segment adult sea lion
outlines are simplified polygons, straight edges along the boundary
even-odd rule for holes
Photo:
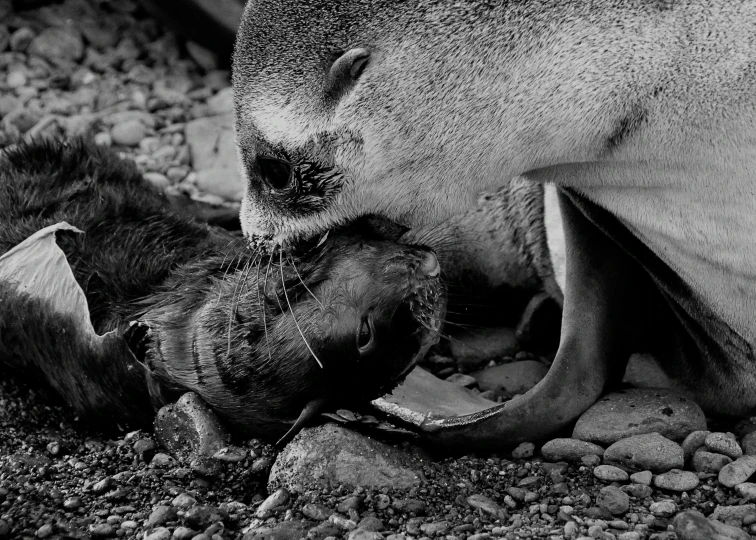
[[[635,0],[492,2],[251,0],[246,6],[235,49],[233,78],[240,166],[248,182],[241,217],[246,235],[276,242],[305,238],[367,213],[379,214],[410,227],[431,227],[472,206],[479,192],[494,189],[514,178],[557,185],[566,256],[562,334],[558,353],[548,376],[524,397],[477,415],[427,422],[428,433],[450,444],[490,447],[547,436],[570,424],[623,372],[630,350],[662,350],[666,368],[686,385],[695,399],[711,413],[742,414],[756,407],[756,367],[753,349],[756,339],[756,252],[752,240],[756,231],[756,94],[756,2]]]
[[[139,426],[152,421],[155,409],[189,390],[198,393],[221,417],[243,434],[275,439],[300,426],[323,408],[366,402],[392,389],[436,340],[446,301],[436,257],[428,248],[398,244],[389,238],[397,233],[376,219],[334,232],[320,242],[284,256],[280,251],[266,257],[248,248],[247,242],[221,229],[210,227],[173,210],[166,199],[143,180],[133,163],[93,145],[75,141],[69,144],[43,143],[22,144],[0,156],[0,366],[50,386],[77,412],[110,425]]]

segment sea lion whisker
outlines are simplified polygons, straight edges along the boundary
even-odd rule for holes
[[[313,357],[322,370],[324,367],[322,363],[312,349],[304,335],[294,314],[294,311],[289,301],[288,294],[284,282],[283,287],[284,295],[288,304],[291,315],[296,327],[302,338],[307,348]],[[286,279],[284,278],[283,265],[283,250],[279,251],[280,263],[280,270],[281,274],[282,282]]]
[[[309,288],[304,281],[297,269],[294,261],[290,254],[287,254],[290,263],[301,283],[307,291],[320,306],[324,310],[324,305],[320,301]]]
[[[269,359],[272,363],[272,357],[270,349],[265,311],[265,307],[264,302],[261,307],[266,344]],[[273,256],[272,252],[269,256],[268,264],[265,273],[263,286],[267,286],[267,284],[270,268],[272,261]],[[259,296],[260,284],[258,279],[258,300]]]
[[[240,289],[242,281],[241,275],[243,275],[245,271],[248,271],[251,262],[247,260],[242,268],[241,274],[237,280],[231,299],[229,313],[227,335],[227,351],[226,356],[230,358],[232,339],[232,329],[234,314],[238,308],[238,298],[237,293]],[[241,257],[240,259],[239,265],[241,262]]]
[[[234,261],[238,256],[239,260],[236,266],[235,272],[237,271],[242,259],[241,255],[245,248],[244,244],[243,246],[235,251],[228,266],[225,268],[223,276],[222,281],[225,281],[229,273],[231,266],[233,266]],[[218,298],[216,302],[216,306],[218,305],[222,297],[223,291],[222,287],[219,291]],[[224,263],[226,262],[227,254],[224,258]]]

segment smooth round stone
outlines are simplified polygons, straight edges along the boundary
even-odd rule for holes
[[[736,459],[743,455],[743,451],[735,438],[733,434],[719,433],[710,433],[705,440],[705,444],[709,451],[727,456],[733,459]]]
[[[699,478],[694,472],[686,471],[675,469],[670,471],[659,475],[654,478],[654,485],[659,488],[672,491],[683,492],[689,491],[695,489],[699,484]]]
[[[647,486],[650,486],[652,481],[652,476],[653,476],[651,471],[642,471],[630,475],[630,481],[636,484]]]
[[[606,395],[586,411],[580,418],[575,426],[572,437],[578,439],[604,445],[609,445],[629,436],[650,433],[658,433],[672,440],[682,440],[693,431],[706,429],[705,415],[699,406],[687,398],[670,390],[664,389],[629,389]]]
[[[602,488],[596,500],[597,506],[606,510],[614,515],[618,515],[626,513],[629,508],[629,496],[618,488],[614,486],[609,486]]]
[[[28,54],[40,56],[53,62],[57,60],[78,61],[84,55],[84,44],[81,35],[74,28],[68,27],[49,27],[44,30],[29,43],[27,50]]]
[[[148,172],[143,174],[143,178],[151,184],[158,189],[162,190],[166,188],[171,185],[170,180],[164,175],[158,172]]]
[[[748,500],[752,500],[756,499],[756,483],[746,482],[735,486],[735,491],[742,497]]]
[[[171,540],[171,531],[167,528],[163,527],[159,527],[152,530],[144,534],[144,540]]]
[[[681,444],[684,452],[686,462],[694,455],[697,450],[704,446],[706,437],[711,433],[709,431],[699,430],[691,433],[685,438]]]
[[[628,480],[629,476],[627,472],[617,467],[610,465],[600,465],[593,469],[594,476],[602,481],[611,482],[623,482]]]
[[[724,466],[720,471],[718,479],[721,484],[727,487],[732,487],[745,482],[756,472],[756,456],[750,456],[746,455],[739,458],[733,462]]]
[[[674,469],[682,469],[684,465],[684,456],[682,448],[676,443],[656,433],[638,435],[621,440],[611,445],[604,453],[604,459],[606,463],[616,464],[637,471],[649,470],[655,473],[665,472]]]
[[[512,452],[512,457],[515,459],[526,459],[531,457],[534,455],[535,447],[534,443],[527,442],[523,442],[516,447]]]
[[[714,453],[703,450],[700,450],[694,454],[692,460],[692,466],[695,471],[705,473],[719,473],[723,467],[732,462],[731,458],[724,455]]]
[[[602,447],[592,443],[570,438],[558,438],[550,441],[543,445],[541,449],[541,453],[545,460],[555,462],[561,461],[574,462],[580,462],[583,457],[593,455],[600,457],[605,453]]]
[[[24,52],[35,37],[34,31],[27,27],[20,28],[10,35],[9,42],[11,50],[19,52]]]
[[[649,507],[649,509],[654,516],[661,517],[667,517],[671,516],[677,512],[677,507],[674,501],[668,499],[652,503]]]
[[[745,455],[756,455],[756,431],[747,434],[743,437],[741,442],[741,446],[743,450]]]
[[[631,484],[629,485],[622,486],[622,490],[632,496],[638,499],[642,499],[650,497],[653,493],[653,489],[649,485],[637,484]]]
[[[146,136],[146,128],[144,124],[138,120],[132,119],[114,125],[111,129],[110,135],[114,144],[126,146],[137,146],[141,140]]]

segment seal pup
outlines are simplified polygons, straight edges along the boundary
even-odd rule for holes
[[[437,259],[429,249],[395,243],[396,230],[380,220],[365,219],[286,255],[280,250],[265,256],[249,249],[245,240],[175,212],[167,200],[144,181],[132,162],[119,159],[113,152],[77,140],[68,144],[42,142],[18,145],[0,157],[0,256],[0,318],[0,365],[50,385],[75,411],[111,425],[139,425],[151,421],[155,409],[189,390],[198,393],[226,422],[245,434],[274,439],[294,432],[323,408],[366,402],[391,390],[437,340],[445,303]],[[83,307],[83,316],[70,307],[77,303]]]
[[[569,425],[623,372],[630,351],[659,348],[667,352],[667,369],[682,376],[693,397],[710,413],[738,415],[756,408],[756,326],[752,320],[756,307],[756,183],[754,65],[756,57],[756,3],[713,0],[628,2],[624,1],[441,2],[253,0],[247,3],[235,48],[233,78],[240,168],[248,181],[240,220],[247,236],[279,241],[305,238],[366,213],[379,214],[413,228],[433,226],[471,208],[479,192],[495,189],[515,177],[557,185],[565,241],[564,306],[560,348],[548,376],[524,397],[477,416],[428,423],[435,439],[451,444],[494,448],[519,441],[547,437]],[[668,331],[647,333],[649,320],[658,315]]]

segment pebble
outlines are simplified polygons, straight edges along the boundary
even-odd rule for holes
[[[698,405],[685,397],[665,389],[639,389],[635,388],[609,394],[593,405],[581,416],[574,429],[571,437],[603,445],[609,445],[629,436],[651,433],[657,433],[673,440],[682,440],[693,431],[706,429],[705,415]]]
[[[650,486],[652,481],[652,471],[641,471],[630,475],[630,481],[636,484],[644,485],[646,486]]]
[[[141,140],[146,136],[146,128],[144,124],[138,120],[133,120],[129,120],[116,124],[111,128],[110,135],[113,143],[118,145],[129,146],[137,146]]]
[[[604,450],[601,446],[588,442],[570,438],[558,438],[550,441],[543,445],[541,449],[541,453],[545,460],[555,462],[561,461],[574,462],[580,462],[584,456],[603,456]]]
[[[703,450],[699,450],[693,454],[691,465],[695,471],[705,473],[719,473],[723,467],[733,462],[733,460],[725,455],[717,454]]]
[[[177,509],[166,505],[159,505],[154,507],[147,520],[146,524],[147,528],[160,526],[177,519],[178,515]]]
[[[420,530],[424,533],[429,536],[440,536],[444,535],[449,531],[450,527],[449,523],[446,521],[427,523],[420,526]]]
[[[350,532],[347,538],[349,540],[383,540],[384,536],[378,532],[372,531],[363,530],[358,528]]]
[[[745,482],[740,484],[736,485],[734,489],[740,496],[747,500],[752,500],[756,499],[756,483]]]
[[[373,531],[377,532],[385,530],[385,526],[382,520],[376,517],[372,516],[367,516],[361,520],[358,524],[358,529],[362,529],[368,531]]]
[[[700,483],[698,476],[693,472],[674,469],[658,475],[654,479],[654,485],[659,488],[672,491],[683,492],[690,491],[696,488]]]
[[[13,89],[22,87],[27,84],[27,79],[26,75],[23,71],[19,70],[14,70],[9,72],[6,78],[6,84],[8,87]]]
[[[173,532],[172,536],[172,540],[189,540],[193,538],[198,534],[195,530],[185,527],[181,526],[176,528]]]
[[[629,496],[618,488],[614,486],[609,486],[602,488],[596,500],[597,506],[606,510],[614,515],[618,515],[626,513],[629,509]]]
[[[81,507],[83,503],[79,497],[73,497],[66,499],[63,503],[63,508],[67,510],[75,510]]]
[[[46,59],[54,63],[57,61],[77,61],[84,55],[84,46],[82,38],[78,31],[70,27],[50,27],[45,29],[29,43],[27,51],[30,55],[35,55]]]
[[[684,453],[686,462],[692,457],[697,450],[704,446],[706,437],[711,433],[708,431],[702,430],[692,431],[681,443]]]
[[[51,524],[45,524],[40,527],[36,532],[36,537],[42,539],[50,537],[53,533],[53,528]]]
[[[470,375],[459,373],[455,373],[444,379],[448,382],[467,388],[473,388],[477,386],[477,382],[475,378]]]
[[[90,535],[96,538],[106,538],[110,537],[115,536],[115,530],[110,524],[104,523],[94,524],[90,525],[89,530]]]
[[[502,520],[506,518],[507,514],[505,509],[489,498],[481,494],[476,494],[469,496],[466,500],[467,504],[474,508],[482,511],[493,518]]]
[[[668,517],[674,515],[677,511],[677,506],[674,501],[668,499],[660,501],[651,503],[649,509],[654,516],[663,517]]]
[[[646,498],[650,497],[653,493],[653,489],[649,485],[637,484],[630,484],[622,487],[621,489],[633,497],[640,499]]]
[[[611,445],[604,453],[604,462],[613,463],[635,470],[649,470],[656,473],[663,472],[673,469],[681,469],[684,465],[684,456],[682,448],[676,443],[657,433],[648,433],[623,439]]]
[[[732,524],[734,523],[739,525],[747,516],[756,513],[756,504],[748,503],[750,504],[736,505],[720,505],[716,507],[710,518]]]
[[[328,508],[321,504],[311,503],[306,503],[302,508],[302,513],[307,517],[314,520],[319,521],[323,521],[327,519],[332,513]]]
[[[746,482],[756,471],[756,456],[744,455],[733,462],[724,466],[719,472],[718,478],[719,483],[727,487],[733,487],[738,484]]]
[[[697,512],[687,511],[681,513],[674,518],[673,522],[674,530],[677,535],[678,540],[749,540],[750,536],[741,529],[712,520],[706,518]]]
[[[143,174],[143,178],[146,180],[156,188],[162,190],[166,188],[171,185],[171,181],[164,175],[160,173],[156,172],[148,172]],[[243,456],[239,461],[243,460],[244,458]],[[226,459],[221,461],[227,461]]]
[[[594,476],[602,481],[611,482],[623,482],[628,480],[629,476],[627,472],[617,467],[610,465],[600,465],[593,469]]]
[[[419,456],[333,424],[328,424],[320,427],[304,429],[278,455],[270,473],[269,489],[284,487],[296,493],[305,485],[322,484],[340,484],[353,487],[359,486],[376,488],[409,489],[419,487],[426,480],[421,468],[426,463]]]
[[[167,528],[163,527],[159,527],[150,531],[147,531],[144,536],[144,540],[171,540],[171,531]]]
[[[275,509],[284,506],[289,502],[290,496],[288,490],[281,488],[273,493],[260,505],[255,513],[256,517],[264,519],[270,517]]]
[[[222,521],[224,517],[218,509],[209,505],[197,505],[186,511],[184,515],[184,520],[187,525],[193,528],[200,529],[204,529],[217,522]]]
[[[756,455],[756,430],[747,434],[742,438],[741,442],[741,446],[743,450],[745,455]]]
[[[717,433],[710,433],[705,439],[705,444],[709,451],[727,456],[732,459],[736,459],[743,455],[743,451],[735,438],[733,434]]]
[[[186,493],[182,493],[175,497],[172,502],[171,505],[180,509],[186,509],[191,507],[197,504],[197,500],[193,497]]]
[[[29,27],[21,27],[11,34],[9,40],[9,44],[12,51],[21,52],[25,52],[36,35]]]
[[[512,452],[512,457],[515,459],[525,459],[530,458],[534,455],[535,449],[535,444],[528,442],[523,442],[518,445]]]

